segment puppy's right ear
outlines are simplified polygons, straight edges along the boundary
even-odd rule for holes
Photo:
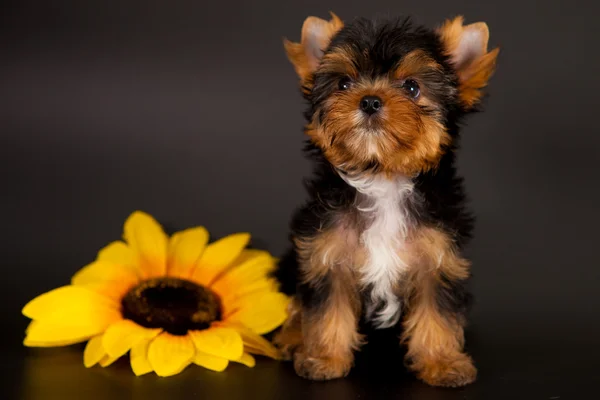
[[[312,74],[317,68],[322,57],[332,38],[343,26],[343,22],[331,11],[331,20],[327,21],[316,17],[308,17],[303,23],[300,43],[294,43],[284,38],[284,45],[288,58],[294,66],[302,85],[306,84]]]
[[[464,18],[460,16],[445,22],[438,30],[441,40],[459,79],[459,97],[465,108],[470,109],[478,102],[482,96],[481,90],[485,87],[494,71],[499,50],[498,48],[488,51],[489,30],[486,23],[480,22],[467,25],[463,25]]]

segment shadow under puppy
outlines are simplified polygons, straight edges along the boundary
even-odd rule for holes
[[[315,175],[307,184],[310,200],[293,215],[291,226],[292,248],[281,260],[278,272],[283,291],[293,296],[287,321],[274,340],[288,358],[293,358],[296,373],[309,379],[324,380],[346,376],[353,363],[353,353],[365,341],[358,328],[361,318],[381,329],[402,323],[402,341],[407,347],[407,364],[423,381],[435,386],[462,386],[474,381],[477,373],[470,356],[464,352],[464,327],[469,295],[465,288],[470,264],[460,253],[472,230],[473,218],[465,206],[465,196],[454,166],[460,119],[475,109],[494,68],[498,50],[487,51],[489,32],[486,23],[464,25],[462,17],[447,21],[435,30],[415,26],[407,19],[380,21],[357,19],[346,25],[334,13],[329,21],[310,16],[303,24],[300,44],[285,40],[286,52],[300,78],[302,92],[308,103],[305,131],[309,138],[306,151],[315,162]]]

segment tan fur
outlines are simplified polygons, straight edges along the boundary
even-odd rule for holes
[[[324,306],[313,313],[305,311],[302,316],[302,329],[304,344],[301,350],[296,352],[294,356],[294,364],[297,374],[315,380],[326,380],[345,376],[349,372],[354,360],[353,352],[360,346],[362,339],[358,332],[358,321],[360,309],[356,280],[350,270],[341,268],[336,270],[332,279],[332,285],[329,297]]]
[[[431,228],[420,228],[410,245],[412,266],[407,279],[406,296],[408,305],[407,314],[403,322],[404,332],[402,339],[408,346],[407,358],[411,369],[416,372],[418,377],[430,385],[439,386],[463,386],[475,380],[477,372],[470,357],[463,350],[464,343],[463,322],[440,311],[436,301],[436,289],[445,283],[440,280],[442,272],[447,279],[456,280],[465,280],[469,275],[469,263],[456,253],[451,238],[444,232]]]
[[[285,358],[294,360],[295,369],[299,375],[314,380],[326,380],[346,376],[353,363],[353,353],[364,341],[357,328],[361,307],[355,266],[364,261],[360,247],[354,238],[347,240],[352,234],[350,229],[333,229],[322,232],[311,240],[298,241],[300,258],[307,283],[316,283],[328,274],[331,284],[328,298],[321,307],[315,310],[303,310],[297,298],[290,305],[288,319],[275,339]],[[463,321],[446,314],[440,310],[436,302],[436,291],[443,283],[441,276],[451,280],[463,280],[469,277],[469,262],[457,253],[451,236],[437,228],[421,227],[411,233],[402,255],[411,266],[396,292],[405,297],[406,313],[403,321],[404,333],[401,340],[408,345],[407,359],[409,367],[426,383],[436,386],[463,386],[475,380],[477,372],[470,357],[463,350],[464,342]]]
[[[418,49],[409,53],[404,57],[399,65],[394,72],[393,76],[395,80],[400,81],[411,78],[419,81],[418,76],[435,71],[440,71],[443,67],[422,50]],[[421,86],[421,95],[417,101],[417,104],[421,106],[425,106],[435,110],[436,104],[427,96],[427,87]]]
[[[478,51],[479,55],[474,59],[465,64],[457,64],[455,61],[455,66],[459,79],[459,96],[461,100],[466,107],[471,107],[477,103],[481,98],[482,94],[481,89],[486,86],[494,71],[499,50],[499,47],[488,52],[489,30],[487,24],[481,22],[475,23],[465,26],[463,25],[464,19],[461,15],[454,19],[446,21],[438,30],[438,31],[447,53],[452,60],[456,60],[456,54],[459,48],[460,41],[464,34],[470,30],[478,31],[483,39],[481,42],[481,47]]]
[[[409,271],[414,274],[442,271],[449,279],[456,280],[464,280],[468,278],[470,265],[468,261],[457,254],[453,240],[451,236],[441,230],[430,227],[421,227],[411,236],[410,247],[410,263],[415,266]]]
[[[293,354],[301,348],[303,344],[302,327],[302,308],[299,299],[293,298],[288,305],[287,310],[287,318],[280,331],[275,336],[273,340],[274,344],[280,349],[283,359],[288,360],[292,360]]]
[[[352,265],[359,252],[358,237],[355,230],[341,225],[333,229],[324,231],[311,238],[294,238],[294,243],[296,247],[303,274],[303,281],[308,283],[317,281],[323,278],[333,268],[342,266],[346,268]]]
[[[421,95],[415,102],[400,93],[391,80],[381,79],[373,81],[364,79],[359,81],[351,49],[337,48],[323,57],[320,68],[325,71],[345,74],[354,80],[350,90],[332,95],[325,105],[327,112],[324,121],[318,121],[316,115],[307,127],[306,132],[315,144],[322,148],[331,163],[346,170],[360,170],[376,159],[382,167],[384,172],[390,175],[399,173],[409,175],[434,169],[443,153],[443,146],[450,143],[450,137],[438,119],[439,115],[422,113],[420,107],[425,106],[435,109],[435,104],[428,98],[426,88],[422,88]],[[394,80],[398,81],[439,69],[442,67],[421,50],[416,50],[405,57],[394,73]],[[384,105],[380,117],[371,121],[371,125],[367,126],[356,117],[360,100],[367,95],[375,95],[381,98]],[[378,130],[377,140],[364,129]]]
[[[328,294],[329,296],[319,308],[314,310],[302,310],[297,300],[293,301],[288,320],[274,341],[288,358],[293,354],[295,368],[299,375],[315,380],[323,380],[345,376],[349,371],[353,362],[353,351],[357,349],[361,342],[361,337],[357,330],[358,319],[360,311],[360,300],[357,280],[353,265],[362,258],[355,232],[341,224],[338,228],[324,231],[310,239],[295,240],[304,281],[309,284],[316,284],[326,277],[331,284]]]
[[[430,69],[437,70],[441,69],[441,66],[433,59],[426,54],[423,50],[418,49],[409,53],[403,58],[401,63],[394,72],[394,78],[399,80],[413,77]]]
[[[353,61],[353,53],[351,49],[342,47],[338,47],[331,52],[325,55],[321,60],[320,71],[324,72],[344,74],[356,80],[359,74]]]
[[[402,95],[387,80],[379,79],[373,82],[365,80],[356,82],[350,90],[332,95],[325,105],[328,111],[324,120],[317,124],[315,116],[305,131],[317,145],[324,150],[326,156],[332,164],[346,170],[361,170],[374,159],[378,161],[385,173],[392,174],[400,173],[408,176],[434,168],[443,154],[443,146],[450,143],[450,137],[441,123],[437,120],[435,115],[428,115],[421,112],[420,106],[434,104],[429,101],[424,93],[416,102]],[[373,140],[373,135],[363,131],[367,128],[362,121],[357,121],[353,116],[359,113],[358,106],[361,98],[367,95],[376,95],[381,98],[384,105],[379,118],[372,120],[370,129],[378,130],[377,140]]]
[[[360,306],[354,281],[335,276],[332,291],[326,305],[314,314],[303,312],[296,299],[293,303],[293,310],[281,330],[274,339],[274,343],[280,348],[285,359],[294,359],[294,366],[298,375],[314,380],[327,380],[345,376],[349,372],[354,360],[353,352],[362,344],[362,337],[358,332],[357,328]]]
[[[319,60],[317,60],[310,54],[306,50],[306,39],[312,29],[316,27],[323,28],[325,32],[319,44],[320,48],[324,50],[328,46],[329,42],[333,35],[343,27],[343,22],[335,14],[331,12],[331,21],[326,21],[316,17],[309,17],[305,20],[302,28],[301,39],[300,43],[294,43],[284,38],[284,45],[288,58],[293,65],[301,81],[302,85],[310,84],[310,77],[318,65]]]

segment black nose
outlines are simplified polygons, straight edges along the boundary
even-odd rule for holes
[[[382,101],[379,97],[375,96],[366,96],[361,99],[360,103],[360,107],[362,111],[363,111],[369,115],[371,115],[379,111],[382,107]]]

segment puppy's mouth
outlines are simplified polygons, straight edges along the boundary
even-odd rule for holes
[[[369,115],[359,111],[353,113],[352,119],[356,128],[361,130],[368,131],[375,133],[381,131],[383,127],[384,120],[382,114],[380,113]]]
[[[386,134],[386,128],[385,121],[382,115],[378,114],[374,115],[366,115],[361,112],[355,112],[347,116],[347,122],[351,122],[342,129],[333,129],[333,133],[330,137],[329,146],[342,147],[350,153],[355,153],[363,157],[374,157],[379,155],[381,146],[380,142]]]

